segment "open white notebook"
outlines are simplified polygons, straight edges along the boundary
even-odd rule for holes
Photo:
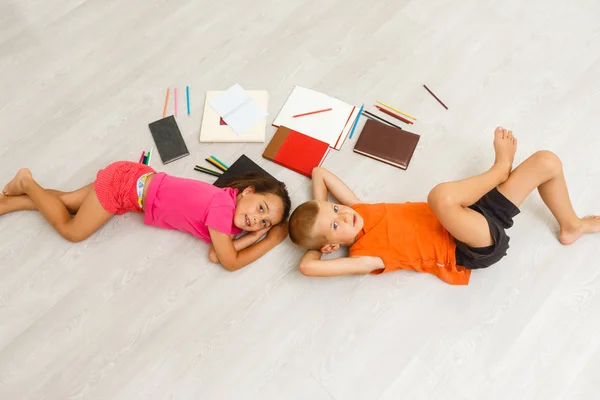
[[[229,142],[234,143],[255,142],[265,142],[266,118],[262,119],[243,133],[238,135],[230,126],[220,124],[221,117],[213,108],[210,103],[214,99],[221,95],[225,91],[207,91],[201,128],[199,138],[199,142]],[[263,90],[249,90],[245,92],[256,101],[265,112],[268,108],[268,92]]]
[[[358,116],[359,108],[322,93],[296,85],[272,124],[276,127],[284,126],[293,130],[327,143],[333,148],[339,151],[355,120]],[[294,116],[330,108],[330,111],[295,117]]]

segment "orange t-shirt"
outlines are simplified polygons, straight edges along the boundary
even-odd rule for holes
[[[358,204],[352,207],[364,220],[364,226],[357,239],[350,249],[350,256],[370,256],[382,258],[385,268],[381,270],[374,271],[375,274],[384,273],[403,269],[431,273],[449,284],[458,285],[468,285],[471,271],[461,266],[457,266],[455,254],[456,247],[452,237],[439,221],[426,203],[414,203],[408,202],[399,204],[380,203],[376,204]]]

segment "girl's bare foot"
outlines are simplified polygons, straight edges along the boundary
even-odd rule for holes
[[[494,166],[491,168],[497,168],[502,175],[503,179],[500,183],[502,183],[507,180],[511,172],[517,146],[517,139],[512,135],[512,131],[504,129],[503,127],[497,127],[494,133],[494,147],[496,155]]]
[[[8,213],[16,211],[29,210],[34,210],[36,209],[35,205],[32,201],[27,195],[13,196],[7,196],[0,194],[0,216]]]
[[[559,236],[559,241],[565,245],[569,245],[573,243],[579,239],[583,235],[589,233],[596,233],[600,232],[600,216],[588,216],[580,219],[580,224],[577,226],[569,228],[561,228]]]
[[[22,182],[25,179],[32,179],[32,175],[29,169],[24,168],[19,170],[15,176],[4,188],[2,193],[7,196],[14,196],[23,195],[24,193]]]

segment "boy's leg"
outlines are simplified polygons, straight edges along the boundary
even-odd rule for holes
[[[442,183],[433,188],[428,197],[428,202],[432,210],[443,225],[453,237],[471,247],[477,248],[490,246],[494,244],[487,221],[484,216],[477,212],[468,208],[491,190],[508,179],[516,151],[517,141],[512,135],[512,131],[497,127],[494,134],[494,146],[496,154],[494,165],[485,173],[458,181]]]
[[[511,174],[508,180],[499,186],[497,190],[518,207],[536,187],[542,199],[560,225],[560,233],[559,238],[560,242],[566,245],[574,243],[584,233],[600,232],[600,217],[592,216],[581,219],[576,214],[571,203],[560,159],[553,153],[546,151],[538,151],[518,166]]]
[[[32,177],[30,171],[26,169],[21,169],[5,189],[5,193],[10,196],[16,196],[26,194],[34,203],[39,211],[54,228],[66,239],[73,242],[78,242],[87,238],[96,231],[105,223],[109,220],[112,215],[105,210],[100,203],[96,195],[94,190],[90,190],[85,197],[76,215],[72,217],[69,211],[63,202],[54,194],[39,186]]]
[[[77,213],[84,199],[90,191],[94,190],[92,183],[77,190],[70,192],[64,192],[50,189],[46,189],[46,191],[58,197],[67,208],[72,215]],[[33,210],[37,210],[37,207],[33,201],[26,194],[15,196],[6,196],[0,194],[0,215],[16,211]]]

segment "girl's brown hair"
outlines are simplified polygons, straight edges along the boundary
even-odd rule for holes
[[[236,189],[240,192],[250,186],[254,187],[254,191],[259,194],[270,193],[276,195],[282,200],[283,206],[283,217],[282,222],[287,220],[289,216],[291,208],[291,200],[288,193],[286,185],[284,183],[273,178],[257,172],[247,172],[246,174],[220,182],[215,186],[223,188],[227,187]]]

